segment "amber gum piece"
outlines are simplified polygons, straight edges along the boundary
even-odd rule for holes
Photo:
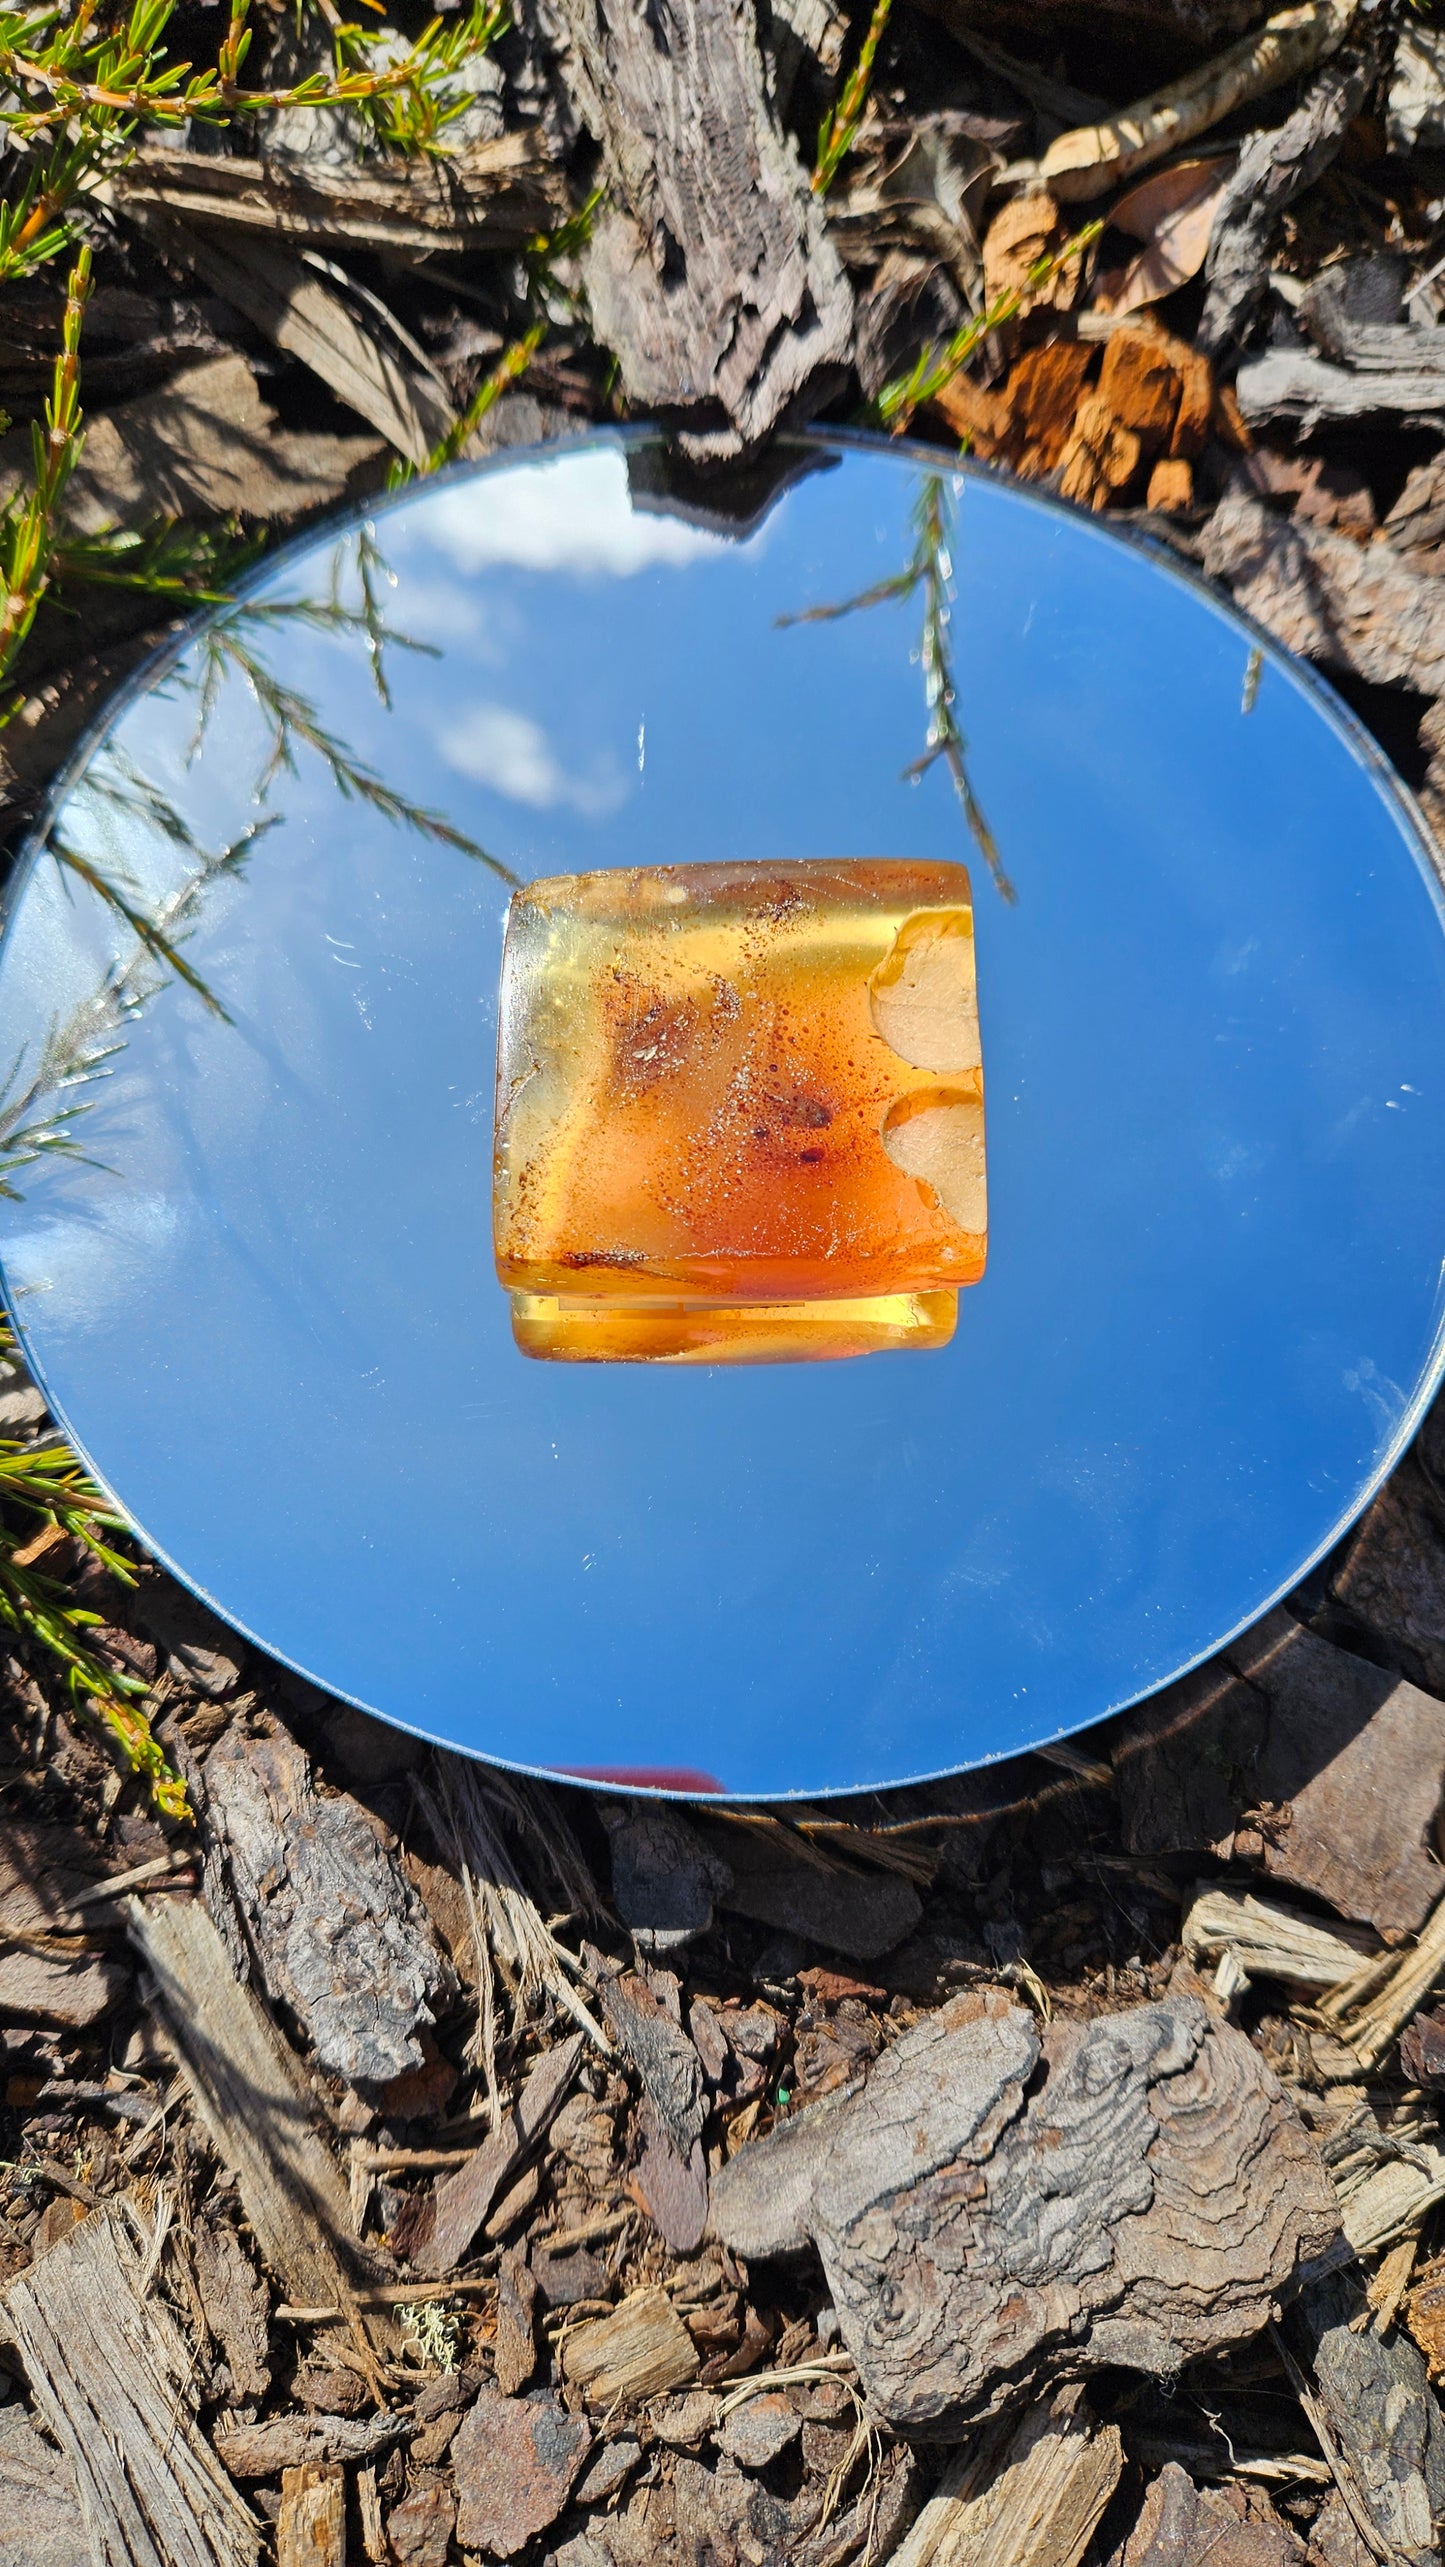
[[[715,1365],[846,1358],[876,1352],[934,1349],[950,1342],[957,1324],[958,1293],[949,1291],[779,1304],[711,1304],[695,1301],[653,1304],[512,1292],[513,1338],[527,1355],[565,1361],[658,1361]]]
[[[956,1309],[941,1302],[982,1273],[986,1248],[983,1111],[969,882],[963,866],[871,861],[657,867],[549,879],[515,895],[504,952],[499,1040],[495,1211],[498,1274],[513,1296],[518,1344],[573,1359],[757,1360],[947,1342]]]

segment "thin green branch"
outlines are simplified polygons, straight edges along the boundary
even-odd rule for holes
[[[957,717],[956,694],[948,636],[951,607],[952,572],[946,487],[943,475],[924,475],[913,512],[915,535],[914,550],[905,568],[849,598],[777,617],[779,628],[828,622],[887,603],[899,603],[921,591],[923,614],[918,657],[923,671],[928,724],[923,753],[903,770],[905,780],[917,782],[941,758],[946,764],[967,824],[1001,896],[1012,905],[1017,896],[1003,864],[997,842],[970,781],[967,743]]]
[[[989,334],[1017,315],[1026,298],[1045,289],[1070,261],[1082,257],[1104,230],[1102,219],[1083,226],[1061,249],[1034,262],[1019,285],[1010,288],[983,311],[965,324],[939,349],[923,349],[908,373],[887,385],[878,397],[875,410],[880,422],[899,434],[908,428],[917,410],[938,396]]]
[[[5,684],[52,577],[59,503],[79,455],[82,439],[79,388],[79,344],[82,317],[91,282],[90,251],[83,247],[69,278],[61,342],[43,422],[32,425],[33,486],[27,494],[17,494],[0,514],[0,576],[5,594],[0,609],[0,688]],[[0,708],[0,727],[9,713]]]
[[[876,0],[856,65],[820,129],[811,186],[818,195],[826,195],[842,162],[853,147],[869,97],[876,54],[891,13],[892,0]]]

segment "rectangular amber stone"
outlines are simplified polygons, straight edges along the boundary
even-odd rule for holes
[[[494,1211],[498,1274],[513,1297],[517,1340],[528,1352],[574,1359],[762,1360],[944,1342],[953,1325],[947,1297],[982,1274],[986,1249],[983,1105],[969,878],[962,865],[819,860],[778,867],[749,862],[603,872],[538,881],[513,897],[505,939],[500,1010]]]

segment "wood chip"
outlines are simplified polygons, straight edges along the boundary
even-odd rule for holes
[[[325,162],[263,161],[150,146],[136,152],[106,180],[107,197],[124,211],[151,205],[192,223],[268,239],[296,238],[303,246],[454,253],[485,247],[519,249],[554,219],[560,192],[547,161],[540,134],[535,128],[476,143],[439,161],[420,155],[408,162],[329,167]]]
[[[1100,124],[1064,132],[1050,144],[1040,164],[1040,179],[1063,202],[1092,200],[1223,120],[1242,104],[1292,80],[1340,45],[1355,14],[1357,0],[1303,0],[1303,4],[1282,10],[1215,59],[1145,97]]]
[[[163,2303],[147,2294],[140,2258],[119,2205],[92,2212],[77,2230],[9,2286],[2,2300],[40,2416],[70,2465],[97,2567],[254,2567],[260,2550],[257,2526],[213,2457],[194,2420],[191,2354]]]
[[[232,2477],[244,2480],[275,2478],[288,2469],[328,2466],[342,2460],[366,2460],[395,2444],[407,2430],[407,2420],[398,2414],[384,2413],[361,2419],[338,2415],[292,2412],[255,2423],[223,2423],[215,2433],[215,2450]]]
[[[724,2242],[746,2258],[792,2253],[815,2240],[842,2330],[872,2404],[897,2431],[927,2432],[992,2414],[1043,2371],[1059,2382],[1104,2362],[1162,2372],[1257,2330],[1296,2268],[1337,2234],[1338,2210],[1325,2170],[1280,2087],[1244,2036],[1211,2019],[1194,1996],[1046,2029],[993,1991],[957,1999],[908,2030],[877,2062],[860,2091],[805,2109],[732,2158],[714,2181],[713,2225]],[[1049,2070],[1043,2091],[1025,2099],[1041,2057]]]
[[[544,2136],[571,2083],[586,2042],[580,2032],[560,2041],[534,2062],[512,2107],[505,2113],[501,2125],[457,2172],[439,2183],[431,2199],[431,2230],[412,2258],[419,2271],[432,2277],[449,2273],[465,2255],[497,2197],[514,2178],[526,2157]]]
[[[658,43],[649,11],[634,5],[601,14],[590,0],[560,0],[557,12],[568,42],[562,71],[580,117],[600,146],[607,193],[584,261],[595,333],[618,357],[622,386],[632,401],[677,413],[690,451],[720,457],[758,443],[815,379],[848,359],[853,301],[815,193],[769,99],[753,13],[726,0],[701,0],[669,17],[667,43]]]
[[[583,2323],[562,2338],[561,2357],[564,2373],[600,2411],[635,2407],[650,2398],[680,2388],[698,2375],[699,2357],[688,2330],[663,2291],[649,2285],[632,2292],[610,2316]]]
[[[1357,1991],[1348,1983],[1321,2003],[1320,2014],[1369,2069],[1378,2065],[1421,2003],[1445,1975],[1445,1902],[1443,1898],[1423,1929],[1415,1946],[1382,1973],[1377,1967],[1366,1990]]]
[[[131,1938],[155,1979],[155,2006],[185,2071],[197,2111],[223,2164],[236,2169],[242,2205],[262,2255],[295,2304],[344,2308],[362,2359],[371,2362],[371,2343],[356,2304],[353,2277],[360,2270],[346,2189],[315,2124],[314,2108],[295,2059],[254,1995],[237,1982],[216,1928],[200,1901],[141,1902],[132,1898],[128,1908]]]
[[[1181,2465],[1170,2461],[1148,2487],[1133,2529],[1111,2567],[1289,2567],[1302,2556],[1301,2544],[1281,2522],[1269,2526],[1247,2516],[1241,2490],[1234,2488],[1219,2492],[1197,2487]]]
[[[223,1850],[228,1879],[271,2000],[290,2008],[305,2028],[320,2066],[354,2084],[381,2085],[425,2064],[420,2032],[434,2023],[436,2004],[456,1983],[419,1899],[375,1822],[348,1793],[317,1793],[308,1755],[286,1734],[258,1738],[234,1729],[213,1748],[202,1769],[206,1825]]]
[[[509,2398],[483,2387],[453,2441],[451,2454],[458,2495],[456,2537],[462,2548],[482,2550],[490,2557],[511,2558],[561,2513],[588,2457],[593,2434],[583,2418],[568,2413],[556,2398],[543,2392],[526,2399]]]
[[[1297,1910],[1231,1890],[1200,1889],[1186,1913],[1182,1931],[1183,1948],[1193,1960],[1214,1962],[1227,1951],[1237,1958],[1247,1979],[1258,1977],[1277,1979],[1300,1988],[1332,1989],[1356,1975],[1363,1961],[1381,1951],[1377,1936],[1358,1928],[1331,1928]]]
[[[282,2476],[281,2505],[276,2527],[276,2567],[346,2567],[346,2515],[344,2474],[339,2467],[310,2464],[287,2469]]]
[[[56,1919],[67,1917],[77,1901],[96,1886],[99,1869],[84,1838],[64,1827],[32,1827],[13,1822],[0,1825],[0,2010],[7,2015],[81,2029],[97,2021],[113,2007],[127,1983],[130,1971],[124,1953],[105,1950],[95,1932],[77,1934],[58,1931]]]
[[[1115,2426],[1096,2427],[1072,2393],[1035,2408],[1018,2426],[988,2431],[956,2457],[894,2556],[894,2567],[1078,2567],[1123,2471],[1122,2442]]]
[[[641,1952],[658,1956],[684,1947],[711,1928],[715,1896],[731,1877],[725,1864],[709,1852],[683,1812],[670,1804],[599,1795],[595,1808],[609,1839],[614,1904]]]
[[[1225,581],[1237,603],[1293,651],[1380,684],[1402,686],[1432,697],[1445,692],[1445,582],[1413,572],[1384,545],[1361,546],[1337,534],[1278,517],[1254,497],[1232,492],[1221,501],[1204,532],[1203,561],[1207,573]]]

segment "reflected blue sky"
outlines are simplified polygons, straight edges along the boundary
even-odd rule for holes
[[[41,1162],[0,1212],[0,1258],[30,1352],[77,1441],[158,1550],[235,1621],[328,1687],[450,1744],[533,1767],[693,1767],[741,1795],[824,1792],[945,1770],[1060,1734],[1154,1688],[1257,1614],[1341,1529],[1390,1455],[1435,1358],[1445,1226],[1445,939],[1407,819],[1316,688],[1269,651],[1253,711],[1242,710],[1253,633],[1178,575],[1088,521],[975,474],[954,484],[952,650],[972,777],[1018,899],[993,890],[943,766],[903,782],[925,739],[916,599],[788,629],[777,619],[862,590],[907,562],[921,466],[899,450],[854,448],[797,481],[746,540],[632,504],[623,447],[609,441],[415,490],[376,519],[390,622],[438,654],[387,651],[392,710],[372,691],[363,636],[272,620],[257,647],[397,792],[444,815],[521,877],[606,865],[861,855],[964,859],[974,870],[988,1121],[991,1259],[946,1352],[749,1372],[536,1365],[516,1354],[490,1255],[490,1171],[495,992],[507,887],[478,862],[347,798],[309,751],[269,788],[277,823],[204,895],[186,951],[230,1013],[225,1024],[174,981],[149,990],[87,1118],[88,1168]],[[268,728],[242,681],[225,678],[195,755],[194,657],[122,713],[111,746],[163,786],[201,845],[221,846],[254,822]],[[16,906],[0,965],[7,1058],[83,1004],[123,945],[112,919],[42,857]],[[72,839],[165,901],[193,863],[157,830],[80,789],[62,817]],[[325,598],[355,539],[330,534],[269,571],[260,598]]]

